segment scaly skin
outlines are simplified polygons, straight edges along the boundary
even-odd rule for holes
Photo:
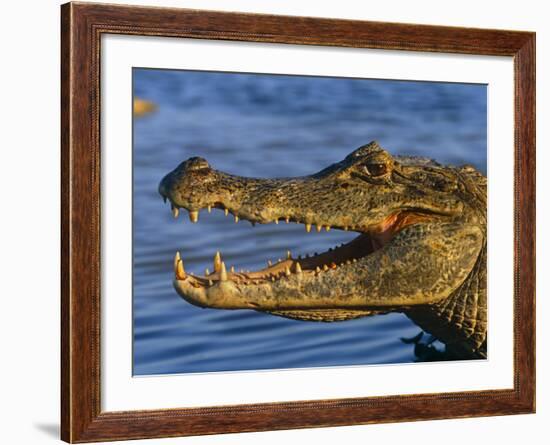
[[[165,199],[169,199],[176,217],[180,208],[188,209],[191,221],[197,222],[200,209],[219,208],[239,219],[264,224],[282,221],[304,223],[307,231],[337,229],[354,231],[361,234],[348,244],[308,258],[289,258],[259,271],[244,273],[228,272],[218,253],[215,259],[213,272],[201,277],[185,273],[182,259],[176,254],[174,288],[186,301],[199,306],[222,309],[252,309],[301,320],[335,321],[395,311],[404,312],[416,323],[446,344],[448,350],[458,357],[486,357],[486,179],[470,165],[459,168],[442,166],[432,161],[410,157],[393,157],[374,141],[354,151],[343,160],[313,175],[295,178],[264,179],[240,177],[213,170],[203,158],[190,158],[161,180],[158,191]]]

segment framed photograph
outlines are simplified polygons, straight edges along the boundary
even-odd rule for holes
[[[62,377],[62,439],[70,443],[527,413],[535,411],[535,33],[525,32],[97,4],[68,3],[62,6]]]

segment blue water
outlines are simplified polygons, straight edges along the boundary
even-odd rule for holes
[[[225,262],[238,268],[253,269],[264,268],[267,259],[277,260],[289,249],[296,255],[321,251],[355,237],[352,233],[336,231],[306,234],[302,225],[284,224],[251,227],[246,221],[235,224],[220,211],[201,212],[199,224],[190,224],[185,213],[176,221],[156,191],[160,179],[189,156],[203,156],[214,168],[245,176],[272,177],[310,174],[344,158],[352,150],[374,139],[392,153],[432,157],[441,163],[460,164],[469,163],[486,173],[486,87],[482,85],[450,84],[446,83],[260,75],[133,69],[134,95],[157,103],[158,111],[134,121],[133,271],[134,375],[412,362],[416,360],[413,346],[402,342],[400,337],[411,337],[421,331],[403,314],[390,314],[335,323],[318,323],[289,320],[249,310],[228,311],[196,308],[182,300],[172,288],[172,260],[177,249],[181,251],[187,270],[198,273],[212,267],[212,257],[219,248]]]

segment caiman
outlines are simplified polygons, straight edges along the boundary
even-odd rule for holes
[[[289,251],[287,258],[258,271],[242,272],[227,269],[219,254],[215,255],[213,271],[201,276],[186,272],[179,252],[174,259],[174,288],[185,300],[197,306],[221,309],[251,309],[289,318],[314,321],[337,321],[392,312],[402,312],[421,328],[445,344],[447,350],[460,358],[487,358],[486,233],[486,178],[472,166],[451,167],[423,158],[391,155],[374,141],[355,150],[342,160],[312,175],[292,178],[261,179],[237,176],[213,169],[205,159],[192,156],[163,178],[159,186],[161,197],[169,200],[176,218],[181,208],[188,210],[191,222],[198,222],[199,210],[216,208],[234,216],[235,220],[247,220],[254,224],[289,222],[304,224],[306,232],[337,229],[358,232],[358,236],[346,244],[312,256],[293,258]]]

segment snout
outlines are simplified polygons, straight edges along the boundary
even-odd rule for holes
[[[187,208],[189,210],[202,207],[202,197],[209,186],[216,182],[217,174],[205,159],[200,157],[191,157],[179,165],[161,180],[158,187],[158,191],[165,201],[169,199],[173,206]]]

